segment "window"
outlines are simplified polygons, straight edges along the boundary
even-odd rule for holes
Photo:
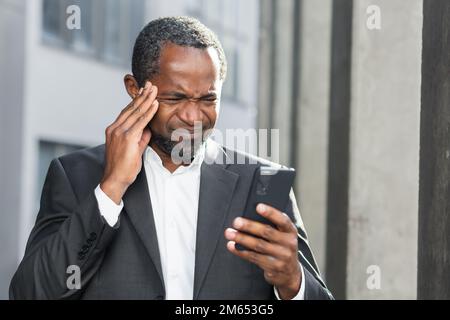
[[[75,145],[69,144],[64,144],[46,141],[39,141],[38,158],[38,167],[36,203],[37,207],[36,212],[39,210],[40,198],[42,190],[49,167],[52,160],[65,154],[84,148],[84,146]]]
[[[186,5],[187,13],[192,16],[197,18],[204,23],[216,33],[221,42],[227,58],[228,65],[227,78],[224,84],[222,96],[225,99],[240,103],[239,89],[241,84],[239,74],[241,66],[239,64],[245,37],[240,34],[238,22],[238,5],[237,0],[188,0]]]
[[[75,52],[82,53],[102,61],[122,66],[129,66],[134,42],[139,32],[144,25],[146,0],[43,0],[42,14],[43,40],[45,44],[58,46]],[[81,29],[69,30],[66,26],[66,21],[69,16],[66,12],[67,6],[76,5],[80,7]]]
[[[95,1],[89,0],[71,0],[70,2],[71,4],[79,6],[81,11],[81,30],[68,30],[67,27],[65,31],[71,38],[71,44],[73,49],[80,52],[93,53],[94,51],[94,45],[92,17],[94,9]],[[67,18],[67,14],[63,17]]]
[[[43,0],[43,28],[45,32],[45,35],[48,41],[56,41],[62,36],[61,32],[63,28],[63,22],[61,18],[62,6],[61,7],[62,2],[57,1]]]

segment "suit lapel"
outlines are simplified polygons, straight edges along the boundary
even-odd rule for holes
[[[195,262],[194,289],[193,298],[197,299],[200,290],[217,245],[219,237],[223,236],[223,227],[239,175],[226,169],[224,162],[210,164],[203,162],[201,169],[199,200],[197,228]]]
[[[128,189],[123,198],[125,211],[126,211],[133,225],[142,241],[156,268],[163,286],[164,288],[164,280],[162,270],[156,230],[153,214],[151,202],[148,190],[148,185],[146,177],[144,164],[141,171],[138,175],[135,181]]]

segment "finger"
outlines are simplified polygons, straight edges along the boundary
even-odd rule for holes
[[[265,204],[259,203],[256,209],[258,213],[262,216],[266,218],[270,221],[275,224],[280,231],[292,233],[290,232],[297,232],[296,228],[290,218],[284,213],[272,207]]]
[[[152,85],[151,82],[147,81],[145,87],[141,88],[135,98],[124,108],[111,126],[110,125],[111,129],[114,129],[119,126],[122,125],[129,116],[136,108],[140,106],[147,96],[151,93],[152,89]]]
[[[274,281],[274,280],[278,275],[280,273],[273,271],[266,271],[265,274],[266,279],[270,281]]]
[[[140,95],[136,98],[132,104],[128,109],[124,111],[123,115],[121,117],[120,121],[118,121],[119,126],[124,124],[128,118],[137,112],[137,113],[141,112],[143,108],[143,104],[149,96],[153,93],[154,87],[155,86],[152,86],[150,82],[147,82],[148,87],[145,87]]]
[[[133,97],[136,98],[138,98],[141,94],[142,96],[143,91],[145,88],[146,87],[142,88],[142,86],[139,90],[137,95]],[[151,84],[150,82],[148,86],[149,86],[150,88]],[[147,87],[147,84],[146,85]]]
[[[140,105],[136,106],[129,115],[127,119],[124,123],[124,127],[125,125],[127,130],[128,129],[133,125],[140,116],[146,113],[151,106],[152,104],[155,100],[158,92],[156,86],[152,86],[146,95],[145,91],[144,94],[144,100],[141,101]]]
[[[240,244],[249,249],[263,254],[273,256],[282,259],[288,259],[292,257],[288,249],[280,245],[271,243],[263,239],[254,237],[235,230],[228,227],[225,232],[225,236],[227,240],[233,241]]]
[[[152,90],[144,100],[142,101],[141,106],[142,110],[144,113],[149,109],[153,106],[152,105],[156,100],[156,98],[158,94],[158,90],[157,86],[154,86],[150,89]]]
[[[116,119],[108,128],[107,135],[112,132],[118,127],[123,124],[128,117],[138,105],[140,105],[141,101],[143,101],[144,97],[145,94],[148,93],[148,88],[141,88],[138,93],[138,95],[134,97],[134,98],[120,113]],[[149,88],[151,89],[151,85]]]
[[[156,100],[154,100],[149,109],[139,118],[136,121],[133,125],[129,130],[130,134],[134,134],[142,132],[146,128],[148,124],[153,118],[159,108],[159,102]]]
[[[281,243],[283,239],[284,234],[278,230],[267,224],[262,223],[240,217],[233,220],[233,227],[238,230],[241,231],[258,236],[258,237],[263,238],[272,242]]]
[[[147,88],[150,88],[151,90],[151,83],[147,82],[145,87],[141,87],[138,92],[137,95],[133,96],[133,98],[131,102],[121,111],[118,118],[127,112],[131,109],[142,100],[142,96],[144,92]]]
[[[150,81],[146,81],[145,86],[140,88],[137,94],[137,95],[134,96],[132,101],[131,102],[127,107],[122,110],[121,114],[126,114],[127,112],[131,112],[133,108],[141,104],[142,102],[148,94],[152,92],[153,87],[152,83]]]
[[[153,88],[148,93],[144,100],[142,101],[140,105],[135,108],[129,115],[127,119],[118,127],[116,128],[122,131],[129,131],[134,124],[140,119],[145,116],[147,112],[150,108],[155,100],[157,94],[157,90],[155,86],[153,86]]]
[[[141,139],[139,142],[139,149],[142,155],[149,143],[151,138],[151,132],[149,128],[145,128],[143,131],[141,138]]]
[[[282,263],[274,257],[266,255],[261,254],[250,250],[237,250],[235,247],[236,242],[230,240],[227,244],[227,249],[233,254],[243,259],[255,264],[265,271],[270,272],[274,274],[282,271],[284,264]]]

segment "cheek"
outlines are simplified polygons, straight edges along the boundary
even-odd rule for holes
[[[204,112],[208,120],[210,129],[211,128],[214,127],[215,124],[217,119],[218,111],[216,108],[208,108],[210,109],[206,109]]]
[[[160,108],[152,119],[149,124],[152,129],[153,130],[159,133],[163,133],[164,132],[165,124],[167,123],[168,119],[166,112],[160,107]]]

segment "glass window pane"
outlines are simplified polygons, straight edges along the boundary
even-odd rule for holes
[[[105,4],[105,16],[104,35],[104,39],[103,56],[107,61],[112,62],[121,62],[121,49],[120,45],[121,35],[120,37],[121,32],[120,25],[121,25],[120,8],[120,0],[108,0]]]
[[[59,39],[61,36],[62,21],[61,16],[64,12],[61,5],[61,1],[57,0],[43,0],[43,12],[42,19],[44,35],[45,38],[51,40]]]
[[[137,37],[139,33],[145,25],[145,20],[144,22],[145,16],[144,14],[145,10],[145,0],[131,0],[130,3],[129,31],[128,38],[126,42],[127,47],[126,49],[127,55],[127,59],[126,63],[129,65],[131,62],[131,58],[134,44]]]
[[[93,0],[73,0],[69,3],[76,5],[80,7],[81,28],[80,30],[74,29],[69,31],[72,35],[72,48],[78,51],[83,52],[89,52],[93,50],[93,20]]]
[[[144,25],[146,0],[42,0],[42,20],[43,34],[47,44],[55,44],[78,52],[87,53],[91,56],[120,66],[129,65],[135,39]],[[80,9],[80,29],[69,30],[66,25],[68,15],[65,8],[69,5],[77,5]]]

